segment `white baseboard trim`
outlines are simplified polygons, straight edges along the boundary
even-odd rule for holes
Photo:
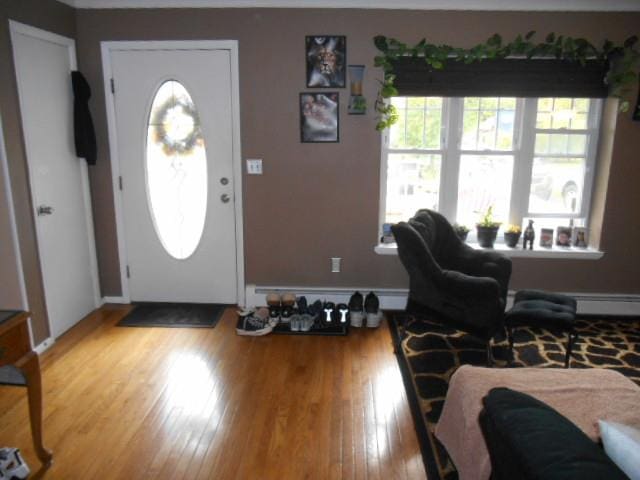
[[[108,303],[119,304],[126,304],[131,303],[123,297],[121,296],[106,296],[102,298],[102,304]]]
[[[408,290],[404,289],[355,287],[317,287],[283,286],[260,286],[250,284],[246,285],[246,307],[266,305],[265,295],[273,292],[277,293],[290,292],[298,296],[304,295],[310,303],[318,299],[330,301],[337,303],[348,303],[350,296],[357,290],[364,294],[373,291],[379,297],[381,308],[388,310],[403,310],[406,305]],[[563,294],[576,298],[578,305],[578,314],[595,315],[640,316],[640,295],[630,294],[622,294],[574,293],[568,292]],[[509,291],[507,308],[511,307],[515,291]]]
[[[53,337],[49,337],[43,341],[38,345],[34,347],[34,351],[39,355],[40,355],[47,350],[55,343],[55,339]]]

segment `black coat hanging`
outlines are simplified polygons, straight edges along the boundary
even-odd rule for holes
[[[76,154],[79,157],[84,157],[89,165],[95,165],[97,156],[97,150],[95,130],[88,104],[91,94],[91,90],[89,85],[84,76],[78,71],[72,71],[72,83],[74,95],[74,131]]]

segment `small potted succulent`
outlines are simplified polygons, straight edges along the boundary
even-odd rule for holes
[[[511,248],[515,248],[519,241],[522,231],[521,227],[519,225],[509,224],[504,233],[504,237],[506,245]]]
[[[467,226],[454,223],[453,228],[456,234],[461,241],[466,241],[467,237],[468,234],[470,230]]]
[[[493,219],[493,207],[491,204],[483,215],[482,213],[480,221],[476,224],[478,241],[479,245],[484,248],[493,248],[493,246],[497,236],[497,232],[501,224]]]

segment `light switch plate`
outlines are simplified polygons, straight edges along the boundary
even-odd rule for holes
[[[251,175],[262,175],[263,171],[262,163],[262,159],[248,159],[246,160],[247,164],[247,173]]]
[[[331,272],[334,273],[340,273],[341,271],[341,258],[339,257],[331,257]]]

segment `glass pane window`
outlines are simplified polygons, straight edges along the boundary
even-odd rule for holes
[[[516,98],[469,97],[464,99],[463,106],[463,128],[461,146],[462,150],[492,150],[507,151],[513,148],[516,105]]]
[[[207,164],[204,140],[196,107],[191,97],[183,85],[176,81],[171,80],[162,84],[156,93],[152,103],[147,126],[146,169],[148,199],[153,221],[159,240],[169,255],[177,259],[187,259],[196,249],[202,236],[205,220],[207,201]]]
[[[398,97],[391,100],[398,110],[399,121],[391,127],[384,138],[383,167],[387,173],[387,182],[382,191],[383,222],[396,222],[410,218],[421,208],[437,209],[452,221],[472,228],[470,239],[474,238],[473,227],[491,205],[497,222],[526,225],[526,218],[535,218],[537,228],[569,225],[586,226],[597,147],[601,101],[596,99],[572,98],[457,97],[452,98],[420,97]]]
[[[588,136],[585,134],[554,134],[543,133],[536,134],[535,151],[536,155],[543,155],[547,154],[556,155],[584,155],[586,151]]]
[[[541,214],[572,213],[579,212],[585,174],[585,159],[577,157],[573,158],[560,158],[546,157],[542,158],[536,157],[533,162],[531,186],[529,201],[529,212]]]
[[[482,213],[486,211],[489,206],[493,206],[494,217],[496,221],[508,222],[509,214],[514,158],[508,155],[483,156],[477,155],[462,155],[460,159],[460,168],[458,190],[458,200],[456,222],[470,226],[475,224]]]
[[[386,211],[385,222],[392,223],[409,219],[420,208],[438,209],[438,202],[440,185],[441,155],[433,154],[388,154],[386,205]]]
[[[537,109],[536,128],[541,129],[588,129],[588,116],[591,103],[591,99],[579,98],[539,98],[537,104]]]
[[[389,148],[400,149],[439,149],[441,141],[442,115],[443,99],[438,97],[397,97],[392,99],[392,103],[397,109],[399,116],[399,121],[390,129]]]

